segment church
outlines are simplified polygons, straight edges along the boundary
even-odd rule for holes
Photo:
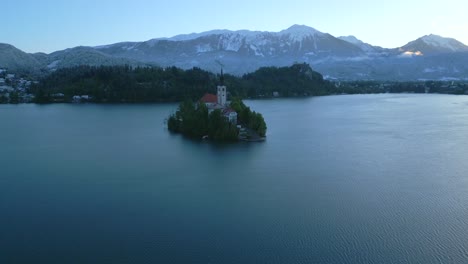
[[[221,69],[220,85],[217,86],[217,95],[207,93],[199,100],[207,106],[209,113],[215,110],[219,109],[228,120],[228,121],[232,123],[237,124],[237,113],[233,109],[229,107],[227,100],[227,88],[224,84],[224,79],[223,72]]]

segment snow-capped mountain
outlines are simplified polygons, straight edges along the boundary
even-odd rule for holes
[[[285,66],[297,61],[303,61],[313,63],[330,59],[344,60],[348,58],[358,58],[368,56],[359,47],[307,26],[295,25],[287,29],[277,32],[267,32],[242,30],[238,31],[220,30],[194,34],[180,35],[166,39],[153,39],[145,42],[133,43],[128,42],[96,47],[101,52],[112,56],[137,60],[149,63],[155,63],[162,66],[168,66],[173,65],[184,68],[199,67],[211,70],[218,70],[217,60],[222,61],[225,65],[227,71],[236,74],[241,74],[253,71],[262,66]]]
[[[468,47],[462,43],[452,38],[446,38],[436,35],[430,34],[432,35],[427,35],[420,38],[414,41],[410,42],[404,46],[400,48],[401,51],[406,52],[419,52],[425,55],[430,55],[443,53],[464,52],[468,52]]]
[[[356,56],[363,55],[361,50],[351,44],[319,31],[307,26],[295,25],[287,29],[279,32],[267,32],[242,30],[238,31],[218,30],[201,33],[196,33],[185,35],[180,35],[166,39],[153,39],[145,42],[137,43],[119,43],[111,45],[97,47],[101,52],[120,57],[135,58],[148,61],[154,61],[161,57],[166,58],[174,56],[174,60],[179,60],[178,57],[199,56],[204,53],[229,52],[235,52],[242,56],[273,57],[288,55],[299,56]]]
[[[371,45],[351,36],[337,38],[329,34],[304,25],[294,25],[289,28],[278,32],[256,31],[243,30],[233,31],[227,29],[180,35],[168,38],[158,38],[140,42],[124,42],[94,47],[79,47],[49,54],[19,54],[18,51],[0,52],[0,69],[7,62],[11,65],[24,65],[17,61],[23,61],[32,67],[48,70],[82,64],[99,65],[103,64],[110,65],[120,64],[141,65],[176,66],[182,68],[198,67],[213,71],[219,71],[219,61],[223,64],[226,72],[238,75],[254,71],[263,66],[287,66],[297,62],[308,62],[314,69],[331,79],[371,79],[404,80],[454,78],[467,78],[468,74],[468,47],[457,40],[434,35],[424,36],[399,48],[387,49]]]

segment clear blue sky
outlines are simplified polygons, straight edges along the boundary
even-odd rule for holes
[[[187,1],[175,0],[80,0],[8,0],[1,2],[0,16],[3,24],[0,34],[0,42],[11,44],[27,52],[50,52],[80,45],[91,46],[107,44],[124,41],[142,41],[159,37],[169,37],[179,34],[205,31],[215,29],[279,31],[295,24],[304,24],[335,36],[354,35],[365,42],[389,48],[399,47],[414,39],[431,33],[454,38],[468,45],[468,0],[414,0],[410,1],[394,0],[352,0],[290,0],[284,1],[268,0],[238,0],[234,1],[210,0]]]

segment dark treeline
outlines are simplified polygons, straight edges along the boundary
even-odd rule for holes
[[[87,95],[91,97],[86,101],[117,103],[157,102],[169,102],[189,100],[196,101],[206,92],[215,93],[219,79],[219,75],[197,68],[185,70],[174,67],[161,68],[155,67],[105,66],[80,66],[60,69],[48,75],[37,84],[32,86],[30,90],[36,97],[36,102],[40,103],[57,102],[71,102],[75,95]],[[331,82],[323,79],[322,75],[316,72],[307,64],[295,64],[289,67],[263,67],[254,72],[239,77],[227,74],[224,79],[231,97],[251,98],[309,96],[339,94],[392,93],[410,92],[419,93],[437,93],[464,94],[468,93],[468,85],[462,82],[421,81],[415,82],[393,82],[371,81]]]
[[[453,94],[468,94],[468,83],[461,81],[437,81],[429,80],[427,81],[398,82],[394,81],[361,81],[339,82],[335,82],[335,94],[358,94],[393,93],[430,93]]]
[[[97,67],[89,66],[81,66],[77,67],[60,69],[44,78],[37,86],[32,88],[38,102],[50,102],[54,100],[54,94],[64,93],[64,101],[71,101],[74,95],[88,95],[92,97],[94,102],[149,102],[178,101],[187,98],[193,98],[202,94],[208,90],[214,90],[216,81],[215,75],[197,68],[189,70],[182,70],[175,67],[166,68],[150,67],[141,67],[133,68],[129,66],[101,66]]]
[[[71,102],[74,95],[90,95],[93,102],[154,102],[196,100],[206,92],[215,93],[219,78],[216,74],[197,68],[185,70],[174,67],[163,68],[155,67],[105,66],[96,67],[87,66],[60,69],[44,78],[36,85],[31,88],[36,97],[36,101],[42,103],[57,101],[57,94],[64,94],[60,101]],[[247,74],[241,77],[225,74],[225,82],[232,97],[250,98],[280,96],[301,96],[330,94],[334,87],[330,82],[324,80],[320,74],[312,70],[308,64],[296,64],[290,67],[272,67],[262,68],[253,73]]]

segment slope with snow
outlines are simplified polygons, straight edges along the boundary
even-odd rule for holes
[[[468,52],[468,47],[462,43],[452,38],[446,38],[436,35],[430,34],[432,35],[427,35],[410,42],[404,46],[399,49],[403,52],[420,52],[424,55],[431,55],[443,53],[464,52]]]
[[[124,42],[94,47],[79,47],[49,54],[27,54],[4,45],[3,53],[0,45],[0,66],[31,68],[50,70],[82,64],[93,65],[114,65],[118,64],[172,66],[184,68],[198,67],[217,72],[219,67],[216,61],[222,61],[227,72],[238,75],[253,71],[264,66],[286,66],[296,62],[307,62],[315,69],[331,78],[346,79],[435,79],[450,75],[460,79],[468,77],[468,47],[454,39],[446,38],[435,35],[424,36],[400,48],[386,49],[366,43],[353,36],[336,37],[304,25],[293,25],[287,29],[277,32],[238,30],[214,30],[205,32],[179,35],[169,38],[157,38],[142,42]]]
[[[429,46],[438,47],[442,49],[453,51],[453,52],[466,51],[468,47],[466,46],[462,43],[454,39],[450,38],[444,38],[440,36],[431,34],[423,37],[420,39],[424,42]]]

